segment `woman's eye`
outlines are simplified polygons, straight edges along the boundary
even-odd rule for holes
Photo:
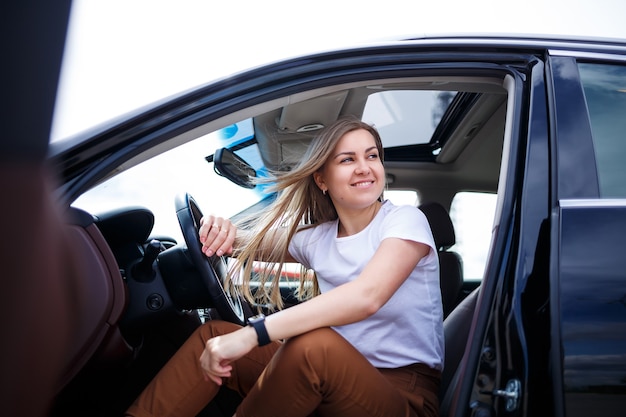
[[[376,159],[378,158],[378,154],[371,154],[367,157],[370,159]]]
[[[345,158],[340,161],[342,163],[348,162],[352,161],[352,158],[348,157],[349,158]]]

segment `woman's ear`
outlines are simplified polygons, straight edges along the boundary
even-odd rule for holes
[[[313,174],[313,178],[316,184],[320,190],[324,193],[326,193],[327,189],[322,174],[319,172],[321,171],[317,171]]]

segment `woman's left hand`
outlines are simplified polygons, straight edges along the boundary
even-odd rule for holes
[[[222,386],[222,378],[230,377],[232,369],[231,363],[244,355],[257,345],[257,338],[256,333],[252,327],[246,326],[234,332],[210,339],[206,342],[204,350],[200,357],[200,366],[206,380],[215,382],[218,386]]]
[[[200,219],[199,239],[202,244],[202,252],[209,257],[215,255],[220,256],[233,254],[233,247],[237,234],[237,227],[231,223],[230,219],[208,215]]]

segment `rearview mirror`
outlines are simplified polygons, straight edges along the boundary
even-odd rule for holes
[[[256,177],[256,170],[243,159],[228,148],[222,148],[216,150],[214,157],[214,169],[217,174],[228,179],[232,182],[240,186],[251,189],[256,187],[256,184],[251,179]]]

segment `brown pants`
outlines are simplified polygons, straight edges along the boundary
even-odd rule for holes
[[[278,342],[254,349],[234,363],[231,377],[224,379],[224,385],[240,393],[244,398],[236,413],[237,417],[268,416],[337,416],[348,417],[385,416],[405,416],[434,417],[438,415],[438,397],[440,372],[420,364],[394,369],[378,369],[372,366],[356,349],[332,329],[323,328],[293,338],[284,343]],[[215,383],[205,381],[199,367],[199,358],[207,339],[237,330],[237,325],[221,321],[211,321],[198,328],[173,357],[161,370],[126,412],[127,416],[141,417],[148,416],[195,416],[212,400],[220,389]]]

